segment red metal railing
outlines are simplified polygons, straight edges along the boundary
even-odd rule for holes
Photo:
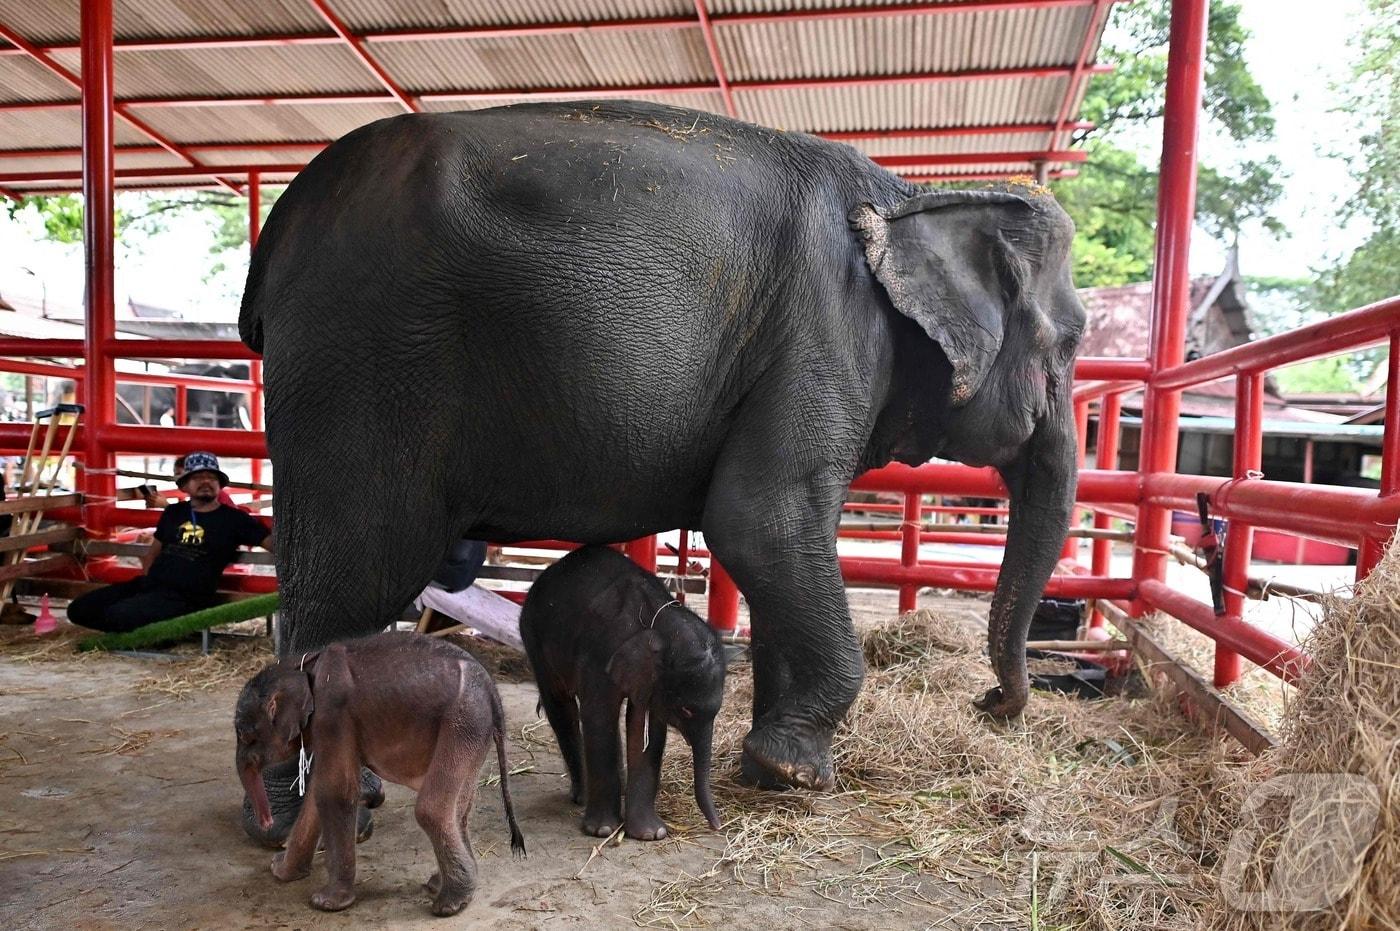
[[[1092,511],[1094,528],[1108,530],[1110,518],[1136,512],[1133,577],[1111,577],[1109,539],[1093,540],[1090,569],[1052,579],[1047,593],[1119,601],[1137,613],[1160,609],[1208,635],[1218,643],[1215,680],[1223,685],[1238,675],[1242,658],[1289,679],[1308,662],[1298,649],[1248,624],[1243,618],[1249,538],[1256,526],[1359,547],[1358,577],[1370,571],[1400,517],[1400,297],[1288,333],[1188,362],[1182,360],[1188,295],[1187,262],[1194,200],[1195,148],[1207,6],[1205,0],[1173,0],[1151,337],[1146,359],[1081,359],[1075,366],[1074,410],[1083,448],[1092,402],[1099,402],[1098,468],[1081,471],[1078,504]],[[90,500],[80,516],[91,529],[150,525],[157,512],[116,508],[110,467],[117,453],[179,453],[197,447],[258,462],[266,456],[260,409],[260,369],[255,360],[249,382],[114,372],[114,359],[255,359],[237,342],[205,340],[119,340],[115,336],[112,285],[113,128],[111,0],[89,0],[82,5],[83,187],[86,195],[87,333],[85,340],[0,340],[0,356],[85,359],[82,370],[25,361],[0,363],[0,371],[57,375],[80,381],[88,422],[77,430],[75,449],[88,466],[82,485]],[[1380,494],[1348,488],[1282,483],[1251,476],[1260,453],[1262,378],[1268,371],[1291,363],[1386,342],[1391,346]],[[923,504],[925,493],[1005,500],[1006,492],[995,470],[934,463],[921,467],[892,466],[862,475],[852,488],[903,494],[901,504],[860,505],[860,509],[901,515],[898,528],[843,531],[845,538],[898,541],[898,558],[843,558],[840,565],[849,583],[896,586],[902,610],[914,606],[921,585],[988,591],[999,571],[983,562],[920,561],[921,542],[1000,544],[1000,535],[923,529],[924,514],[997,512],[1004,509]],[[1231,522],[1225,556],[1226,614],[1217,618],[1212,608],[1165,585],[1169,517],[1172,509],[1193,509],[1199,492],[1208,495],[1212,513]],[[255,407],[254,431],[116,425],[115,384],[174,384],[178,399],[194,388],[250,391]],[[1179,397],[1182,389],[1232,375],[1237,377],[1235,465],[1231,478],[1175,474]],[[1123,394],[1140,388],[1145,391],[1140,472],[1115,469]],[[717,626],[733,629],[739,591],[716,562],[710,570],[710,613]],[[0,449],[23,449],[29,436],[28,424],[0,424]],[[653,568],[659,552],[655,537],[629,544],[633,557]],[[1003,72],[859,80],[921,81],[1003,77]],[[257,172],[273,169],[250,166],[250,237],[257,233]],[[1081,56],[1074,69],[1026,69],[1044,77],[1093,71]],[[772,16],[791,18],[799,14],[745,14],[711,19],[713,25]],[[735,83],[735,91],[794,86],[795,81]],[[691,555],[707,556],[684,539],[679,551],[682,572]],[[1041,3],[963,3],[963,7],[1052,5]],[[1103,10],[1100,0],[1071,0],[1076,4]],[[178,103],[182,101],[130,101],[129,106]],[[1065,554],[1078,559],[1080,544],[1073,543]],[[261,575],[248,585],[274,584]],[[200,165],[180,170],[217,172]],[[920,7],[936,13],[943,3]]]

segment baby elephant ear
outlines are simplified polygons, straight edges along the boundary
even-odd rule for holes
[[[659,635],[653,629],[645,629],[625,640],[610,658],[605,671],[621,691],[641,704],[648,704],[650,694],[658,678],[663,644]]]
[[[1010,303],[1021,276],[1014,273],[1021,265],[1002,230],[1028,223],[1035,209],[1023,196],[993,191],[950,191],[918,195],[889,210],[863,204],[853,210],[848,219],[861,238],[867,262],[897,311],[915,321],[942,349],[953,369],[951,403],[960,407],[976,394],[1001,347]]]

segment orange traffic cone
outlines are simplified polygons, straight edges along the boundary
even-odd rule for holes
[[[41,596],[40,611],[34,625],[34,634],[43,635],[53,632],[57,626],[57,622],[50,608],[49,595],[46,593]]]

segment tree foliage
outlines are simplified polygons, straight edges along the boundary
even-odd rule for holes
[[[1082,109],[1084,118],[1097,126],[1079,136],[1089,155],[1081,176],[1056,183],[1056,194],[1079,227],[1073,257],[1076,283],[1082,287],[1122,284],[1150,277],[1153,256],[1158,170],[1155,158],[1146,163],[1137,155],[1138,148],[1156,148],[1151,134],[1164,114],[1170,11],[1167,0],[1151,0],[1116,7],[1099,57],[1115,69],[1091,80]],[[1204,103],[1209,125],[1239,143],[1272,139],[1274,123],[1269,100],[1247,69],[1242,51],[1250,35],[1240,22],[1238,3],[1211,0],[1208,26]],[[1245,222],[1259,222],[1276,235],[1285,231],[1270,211],[1282,193],[1277,159],[1267,158],[1259,161],[1243,160],[1228,166],[1201,166],[1198,172],[1197,222],[1213,236],[1229,243]]]
[[[1337,89],[1342,98],[1337,111],[1364,127],[1358,151],[1347,159],[1357,186],[1353,195],[1341,202],[1338,219],[1343,222],[1360,221],[1369,223],[1372,233],[1355,252],[1322,274],[1320,296],[1324,307],[1334,313],[1400,294],[1400,197],[1396,193],[1400,188],[1400,0],[1368,0],[1368,14],[1355,44],[1360,51],[1349,82]]]

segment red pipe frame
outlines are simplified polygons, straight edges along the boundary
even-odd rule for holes
[[[1192,215],[1196,114],[1199,109],[1205,0],[1174,0],[1151,350],[1146,360],[1083,359],[1076,366],[1076,376],[1099,381],[1076,388],[1075,396],[1085,414],[1090,398],[1101,398],[1099,465],[1114,466],[1122,392],[1147,385],[1141,473],[1099,468],[1082,473],[1080,502],[1104,505],[1094,524],[1105,527],[1113,504],[1142,507],[1133,579],[1107,578],[1108,541],[1095,541],[1093,575],[1055,578],[1047,592],[1098,598],[1135,599],[1136,608],[1165,610],[1216,639],[1222,654],[1216,680],[1232,677],[1231,654],[1247,658],[1288,679],[1307,662],[1297,649],[1241,622],[1241,575],[1247,568],[1247,539],[1253,526],[1279,527],[1322,539],[1363,544],[1358,574],[1366,573],[1400,515],[1400,297],[1295,331],[1182,364],[1187,247]],[[84,489],[96,499],[83,516],[98,531],[110,520],[146,520],[135,512],[115,517],[102,501],[114,482],[96,469],[109,468],[116,451],[181,452],[198,445],[226,455],[260,459],[266,454],[262,431],[135,427],[115,424],[114,410],[115,358],[252,358],[242,344],[204,340],[116,340],[111,277],[113,164],[112,120],[121,107],[111,100],[111,1],[83,3],[84,189],[90,206],[86,223],[88,336],[85,341],[0,339],[0,355],[86,359],[84,368],[68,376],[81,379],[90,424],[74,428],[84,460],[96,467],[84,476]],[[1262,373],[1306,358],[1391,342],[1382,488],[1379,497],[1351,489],[1293,485],[1240,477],[1258,462]],[[995,585],[997,570],[975,565],[918,565],[917,542],[946,535],[923,533],[917,526],[923,512],[919,496],[927,491],[1004,498],[1006,493],[994,470],[936,464],[917,467],[893,466],[861,476],[852,486],[904,492],[901,561],[850,559],[841,561],[849,582],[897,585],[905,608],[920,585],[949,585],[984,590]],[[1210,493],[1213,513],[1237,522],[1227,552],[1228,616],[1217,620],[1207,607],[1170,589],[1162,582],[1164,521],[1170,507],[1191,508],[1197,491]],[[1239,375],[1236,478],[1227,480],[1173,473],[1179,390],[1232,374]],[[1103,0],[1034,3],[975,3],[869,8],[858,15],[1061,5],[1090,5],[1101,15]],[[737,614],[738,591],[717,563],[711,574],[711,610],[718,620]],[[713,24],[795,18],[826,19],[846,10],[798,14],[750,14],[712,19]],[[29,433],[24,424],[0,424],[0,447],[23,446]],[[901,81],[991,78],[997,74],[902,76]],[[799,86],[801,81],[739,83],[741,91]],[[256,238],[256,175],[250,195],[250,242]],[[1069,82],[1082,76],[1088,40]],[[271,143],[257,148],[295,148],[297,143]],[[245,171],[276,171],[278,166],[259,166]],[[1065,129],[1062,113],[1053,131]]]

